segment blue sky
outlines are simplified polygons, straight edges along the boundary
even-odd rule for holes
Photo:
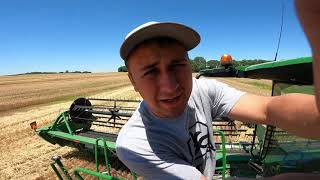
[[[208,59],[219,59],[222,54],[229,53],[237,60],[258,58],[263,59],[274,59],[279,33],[281,18],[281,0],[260,1],[254,0],[212,0],[204,1],[142,0],[138,1],[128,0],[109,1],[105,0],[8,0],[1,0],[0,5],[0,75],[14,74],[35,71],[71,71],[78,70],[82,71],[103,72],[116,71],[123,63],[119,55],[119,48],[126,34],[131,30],[141,24],[150,21],[172,21],[186,24],[197,30],[200,34],[202,39],[200,45],[190,52],[190,57],[202,56]],[[278,59],[286,59],[312,55],[311,51],[295,14],[292,0],[284,0],[285,10],[283,33]]]

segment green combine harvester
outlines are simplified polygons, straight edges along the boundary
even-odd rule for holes
[[[292,135],[282,130],[272,126],[255,124],[248,124],[246,129],[238,128],[233,120],[226,118],[213,120],[212,128],[214,129],[216,142],[215,144],[217,155],[216,179],[224,179],[227,177],[266,177],[289,172],[319,173],[320,169],[320,141],[301,138]],[[59,156],[54,156],[51,165],[59,179],[72,179],[72,177],[79,179],[90,176],[97,177],[103,179],[137,179],[137,175],[133,172],[121,177],[114,177],[112,170],[130,171],[117,159],[115,152],[115,143],[118,131],[132,115],[140,101],[134,100],[108,99],[80,98],[73,102],[68,111],[62,112],[50,125],[36,129],[35,121],[31,125],[39,136],[50,143],[62,146],[71,146],[83,150],[88,149],[95,153],[96,168],[92,170],[84,168],[73,168],[73,172],[68,171],[62,164]],[[231,77],[261,79],[268,79],[273,81],[271,95],[274,96],[290,93],[300,93],[313,94],[312,58],[300,58],[280,61],[276,61],[245,67],[233,67],[232,64],[224,62],[220,68],[202,70],[197,76],[197,78],[206,77]],[[104,158],[104,172],[99,171],[99,163]],[[235,139],[240,136],[247,138],[242,139]]]

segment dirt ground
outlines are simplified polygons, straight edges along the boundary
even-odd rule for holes
[[[66,147],[62,147],[48,143],[35,135],[29,124],[34,121],[37,121],[39,127],[52,122],[58,114],[69,107],[72,101],[67,98],[74,93],[81,90],[82,85],[76,82],[78,80],[84,83],[91,78],[84,79],[77,77],[66,77],[73,79],[69,86],[76,86],[76,88],[72,87],[70,91],[65,84],[68,80],[61,81],[58,86],[54,85],[56,81],[45,79],[43,83],[39,77],[35,77],[23,85],[26,77],[21,78],[18,76],[16,80],[13,77],[7,78],[0,77],[0,94],[1,102],[0,106],[8,109],[0,112],[0,179],[56,179],[55,175],[50,166],[51,160],[51,156],[57,154],[63,157],[62,162],[68,167],[78,166],[83,167],[93,166],[88,161],[90,157],[74,148]],[[82,94],[90,94],[91,96],[103,98],[116,98],[139,99],[139,94],[134,91],[128,79],[125,79],[127,74],[107,74],[101,75],[92,78],[100,79],[90,85],[89,90],[83,90]],[[263,95],[270,95],[270,90],[257,87],[257,84],[252,83],[248,83],[242,80],[230,78],[224,79],[217,79],[238,88],[253,93]],[[44,103],[44,100],[37,98],[37,93],[33,93],[31,83],[35,86],[39,84],[40,88],[36,91],[41,94],[46,91],[54,97],[53,100],[46,99],[48,103]],[[36,99],[37,103],[27,103],[18,106],[13,103],[23,103],[24,99],[28,100],[28,96],[32,96]],[[94,85],[98,86],[99,91],[94,90]],[[98,83],[108,81],[103,86]],[[10,92],[10,86],[16,90]],[[57,89],[64,89],[58,94]],[[269,82],[264,82],[268,86],[272,84]],[[6,96],[12,96],[8,99]],[[41,88],[41,84],[45,84]]]

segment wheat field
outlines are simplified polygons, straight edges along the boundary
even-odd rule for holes
[[[138,99],[142,98],[135,92],[128,79],[126,73],[93,73],[91,74],[59,74],[6,76],[0,77],[0,157],[1,161],[0,166],[0,179],[56,179],[55,175],[50,166],[51,160],[51,155],[57,154],[63,157],[62,161],[67,168],[76,166],[85,167],[92,166],[88,159],[92,158],[74,148],[66,147],[62,147],[48,143],[35,135],[29,124],[34,121],[37,121],[39,127],[51,123],[58,114],[69,107],[73,100],[79,97],[91,96],[105,98],[115,98]],[[247,92],[266,96],[270,95],[271,81],[252,80],[231,78],[217,78],[217,80],[224,82],[239,89]]]

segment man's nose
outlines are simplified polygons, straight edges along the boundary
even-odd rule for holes
[[[176,91],[178,89],[179,85],[179,84],[176,77],[174,73],[166,72],[162,72],[164,73],[161,73],[159,81],[159,87],[161,92],[164,93],[172,93]]]

